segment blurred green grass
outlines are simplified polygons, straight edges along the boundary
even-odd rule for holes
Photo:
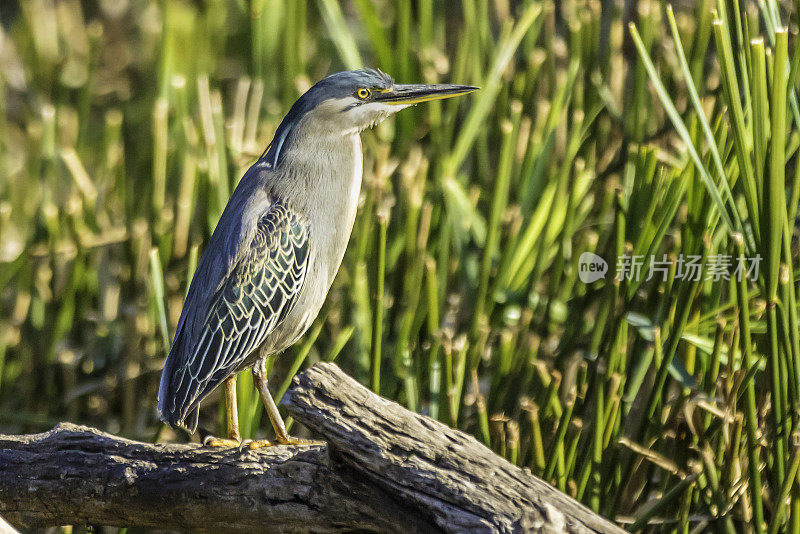
[[[321,315],[301,342],[272,363],[271,385],[280,397],[296,371],[318,360],[333,360],[380,394],[471,433],[511,461],[527,468],[607,516],[644,531],[800,531],[797,424],[800,420],[800,334],[797,321],[795,220],[800,195],[797,14],[798,2],[678,1],[674,12],[661,2],[464,0],[457,2],[367,0],[299,2],[268,0],[127,1],[31,0],[2,3],[0,14],[0,429],[9,432],[40,431],[65,418],[141,439],[186,439],[160,426],[154,409],[158,378],[196,261],[236,181],[262,152],[288,105],[315,81],[333,71],[375,65],[402,82],[463,82],[483,88],[471,97],[420,105],[363,134],[366,161],[362,201],[348,253]],[[248,373],[237,384],[243,436],[258,436],[268,428]],[[753,258],[764,259],[754,283],[711,276],[716,257]],[[613,280],[620,256],[663,259],[665,277]],[[578,278],[578,257],[587,250],[606,258],[611,273],[588,285]],[[203,411],[201,425],[214,430],[224,419],[212,404]],[[689,257],[696,257],[704,275],[693,281],[682,272]]]

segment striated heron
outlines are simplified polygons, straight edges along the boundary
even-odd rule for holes
[[[197,266],[181,314],[172,346],[162,372],[157,404],[163,420],[172,426],[196,431],[200,402],[224,381],[227,409],[228,439],[208,438],[209,445],[237,445],[241,443],[236,410],[236,374],[251,367],[254,380],[276,434],[276,442],[284,444],[303,442],[289,436],[267,385],[265,359],[291,346],[306,332],[321,308],[344,255],[354,223],[362,177],[362,152],[360,132],[398,111],[416,103],[466,94],[478,88],[464,85],[396,85],[390,76],[374,69],[336,73],[318,82],[297,100],[279,126],[265,152],[244,175],[230,199]],[[268,442],[251,442],[254,447]]]

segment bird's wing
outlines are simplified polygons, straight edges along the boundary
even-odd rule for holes
[[[160,405],[163,418],[169,422],[180,425],[189,412],[195,411],[201,400],[222,381],[238,370],[246,358],[263,343],[268,334],[282,321],[292,307],[304,282],[309,256],[309,239],[308,230],[301,217],[284,204],[274,202],[257,223],[251,240],[242,246],[232,264],[231,268],[211,299],[202,327],[190,337],[198,340],[175,360],[167,391],[161,392]]]

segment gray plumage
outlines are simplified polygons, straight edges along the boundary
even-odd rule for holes
[[[292,106],[262,157],[247,171],[233,193],[200,260],[189,289],[161,379],[158,398],[159,411],[164,422],[194,431],[197,425],[200,402],[224,380],[249,367],[263,364],[263,359],[290,346],[300,338],[318,314],[342,260],[355,220],[362,170],[360,131],[413,102],[467,93],[473,89],[463,86],[396,86],[391,78],[377,70],[337,73],[317,83]]]

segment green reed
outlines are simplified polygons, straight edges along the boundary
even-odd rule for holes
[[[318,361],[334,361],[380,394],[476,436],[495,451],[634,531],[800,531],[800,497],[795,436],[800,416],[800,345],[795,218],[800,200],[797,4],[708,0],[672,7],[654,0],[617,3],[592,0],[499,2],[347,1],[287,2],[276,0],[129,3],[121,17],[108,6],[70,0],[61,3],[21,2],[3,16],[0,115],[0,422],[14,431],[36,431],[66,417],[139,438],[188,439],[159,425],[154,408],[158,379],[196,263],[236,182],[263,150],[286,109],[310,84],[331,71],[374,65],[403,82],[473,83],[482,89],[468,97],[417,106],[363,134],[365,179],[352,241],[321,315],[299,343],[268,363],[273,390],[282,397],[296,372]],[[265,437],[270,431],[249,376],[240,376],[237,394],[243,437]],[[729,273],[758,254],[762,259],[758,273],[743,279],[714,275],[720,257],[730,257]],[[579,259],[584,252],[596,253],[608,263],[607,276],[586,284]],[[624,276],[624,257],[658,261],[654,276]],[[221,430],[221,411],[203,408],[201,426]]]

